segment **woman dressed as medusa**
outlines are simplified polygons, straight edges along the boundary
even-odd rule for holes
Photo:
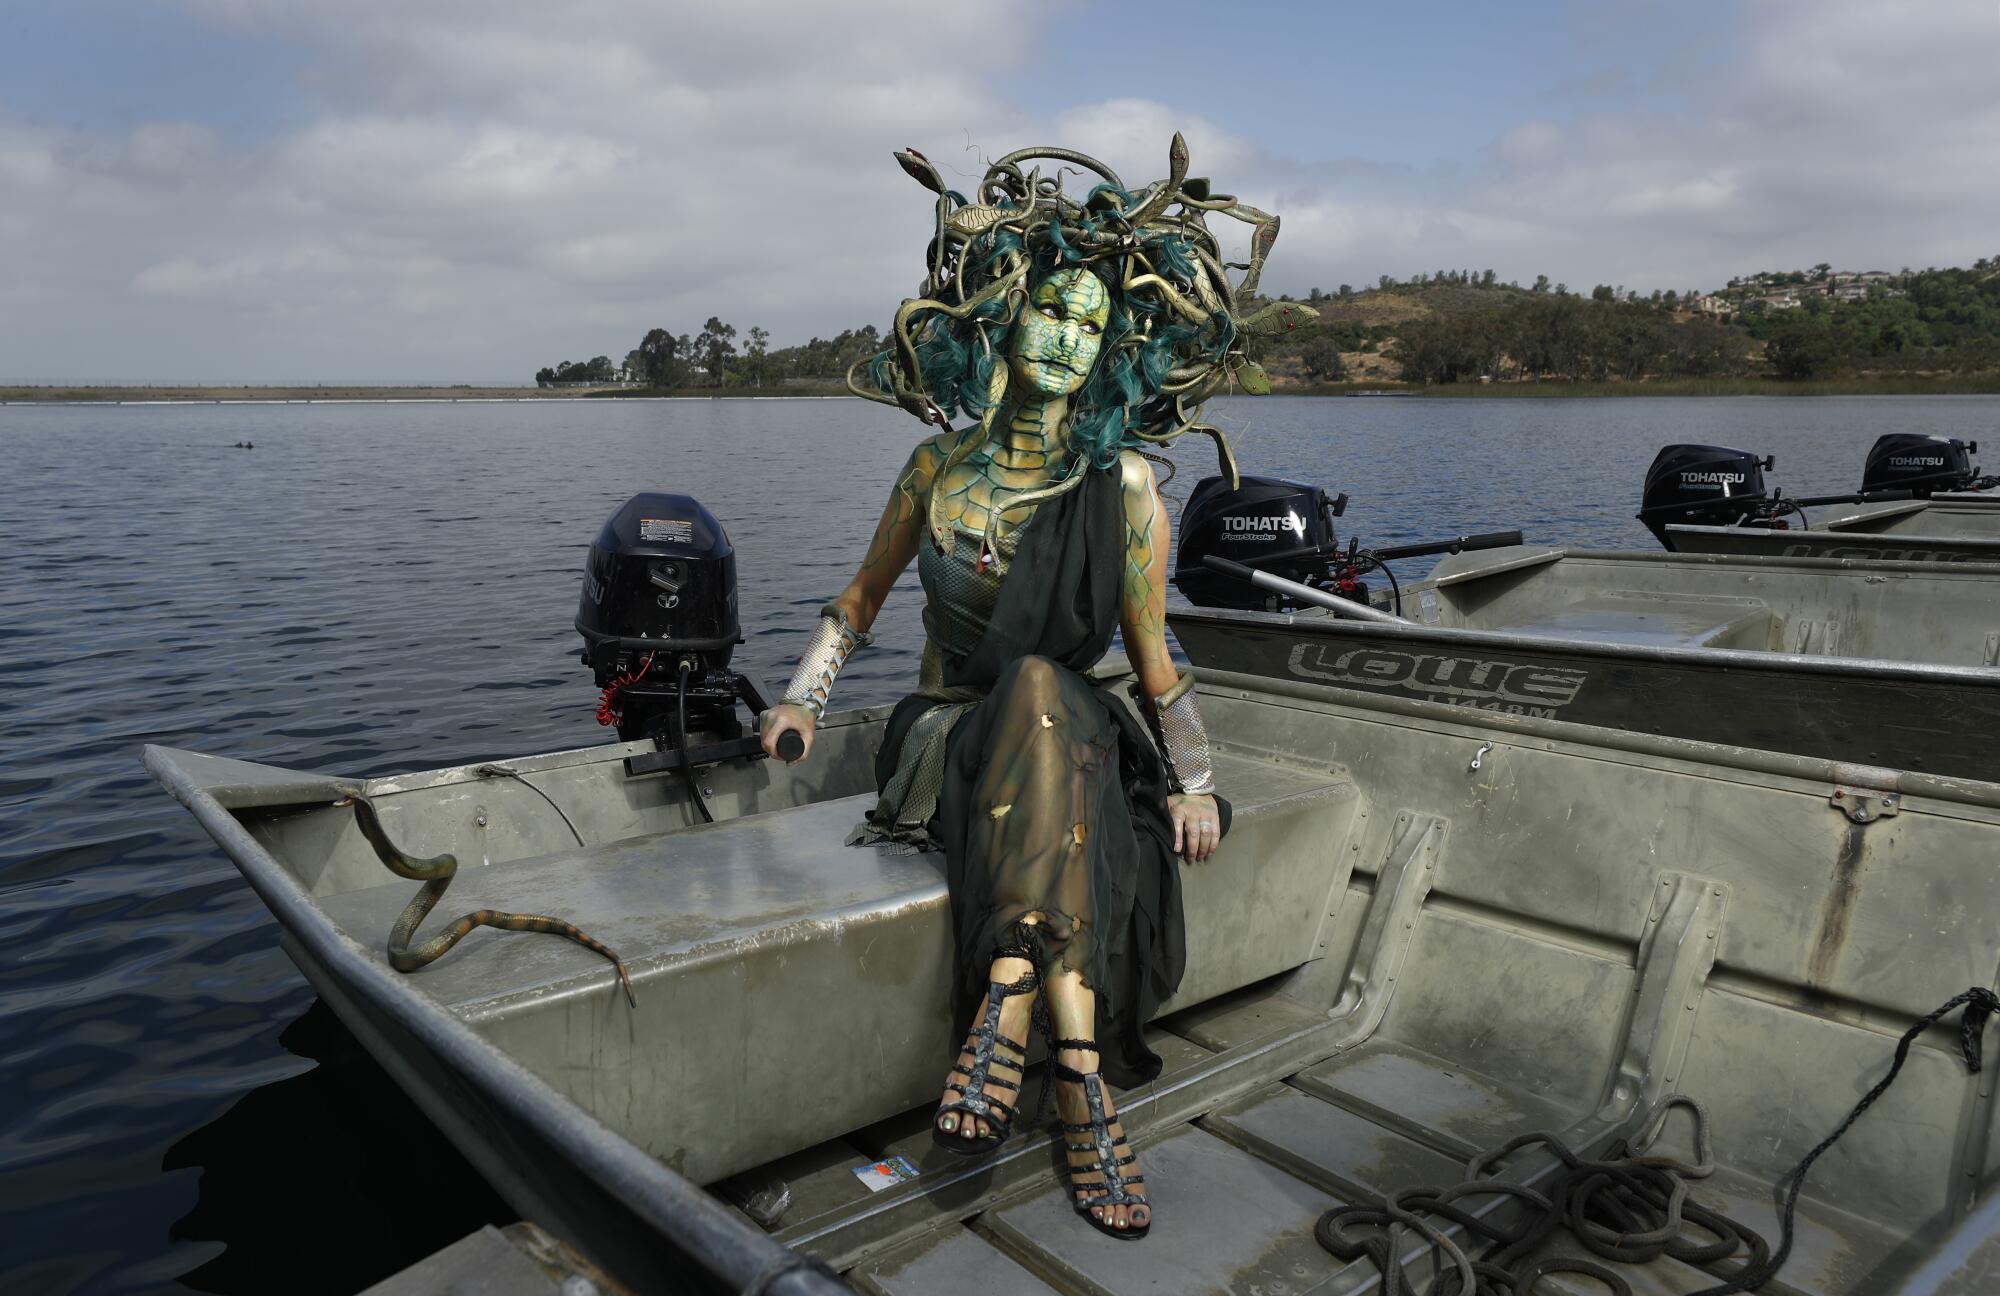
[[[1059,149],[1023,150],[992,165],[973,203],[949,189],[921,154],[896,156],[938,199],[924,294],[898,310],[893,347],[849,376],[856,394],[898,404],[940,429],[915,448],[899,475],[856,577],[825,612],[783,702],[763,717],[767,751],[790,729],[808,743],[843,661],[861,644],[897,577],[915,559],[927,600],[920,685],[892,713],[876,768],[882,796],[858,839],[896,841],[944,853],[953,919],[959,999],[971,1020],[932,1126],[939,1145],[972,1156],[998,1149],[1014,1125],[1038,990],[1053,1021],[1053,1075],[1076,1210],[1102,1231],[1133,1239],[1151,1227],[1144,1180],[1105,1086],[1147,1083],[1161,1068],[1140,1032],[1183,973],[1179,865],[1207,859],[1227,829],[1193,692],[1168,655],[1163,611],[1170,526],[1145,449],[1194,430],[1222,439],[1199,421],[1201,399],[1233,381],[1251,392],[1266,386],[1240,347],[1244,334],[1294,326],[1303,310],[1288,303],[1240,320],[1234,300],[1251,292],[1278,222],[1186,177],[1187,148],[1175,137],[1168,178],[1133,191],[1100,162]],[[1120,629],[1136,678],[1136,714],[1086,677]],[[1232,285],[1204,219],[1221,212],[1255,226],[1244,279]],[[1095,172],[1086,196],[1065,194],[1062,176]],[[1039,158],[1063,164],[1053,178],[1022,166]]]

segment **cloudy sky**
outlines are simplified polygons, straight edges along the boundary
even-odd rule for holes
[[[1059,143],[1105,156],[1133,183],[1156,177],[1174,129],[1189,138],[1196,173],[1285,218],[1265,286],[1295,293],[1448,267],[1495,268],[1501,277],[1686,290],[1766,267],[1961,264],[2000,252],[2000,10],[1997,0],[1715,0],[1377,4],[859,0],[55,0],[0,5],[0,381],[521,381],[546,362],[625,352],[650,325],[692,332],[709,315],[768,328],[779,345],[886,318],[916,281],[930,207],[889,153],[913,145],[972,183],[982,159],[1031,143]]]

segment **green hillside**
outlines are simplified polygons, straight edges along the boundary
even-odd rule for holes
[[[1774,379],[1790,382],[1949,379],[2000,375],[2000,257],[1959,269],[1888,272],[1839,272],[1824,264],[1808,271],[1772,272],[1737,280],[1716,294],[1653,292],[1645,297],[1608,284],[1582,294],[1542,277],[1529,287],[1498,281],[1493,272],[1444,271],[1401,282],[1385,276],[1369,289],[1315,290],[1304,299],[1321,313],[1316,326],[1275,340],[1265,351],[1266,364],[1278,386],[1398,380],[1418,385],[1545,382],[1678,384],[1729,379]]]
[[[1541,276],[1530,286],[1499,281],[1493,271],[1442,271],[1400,281],[1386,275],[1364,289],[1314,290],[1303,299],[1320,313],[1316,324],[1261,344],[1261,358],[1279,390],[1398,382],[1445,391],[1471,386],[1514,390],[1549,382],[1587,391],[1645,383],[1648,390],[1716,391],[1780,381],[1800,390],[2000,390],[2000,257],[1959,269],[1846,272],[1823,264],[1806,271],[1770,272],[1738,279],[1716,293],[1659,291],[1643,296],[1609,284],[1581,293]],[[546,387],[597,387],[600,393],[732,389],[840,392],[847,367],[885,345],[874,325],[774,350],[763,328],[750,327],[739,345],[737,328],[711,316],[698,333],[651,329],[619,366],[605,356],[543,369],[536,377]]]

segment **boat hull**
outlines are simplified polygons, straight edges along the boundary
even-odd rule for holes
[[[959,1026],[922,997],[950,956],[933,892],[881,875],[908,903],[806,895],[805,872],[864,868],[869,851],[775,830],[853,801],[842,766],[860,768],[881,719],[829,716],[814,763],[717,768],[714,825],[677,824],[685,790],[624,769],[637,744],[359,782],[149,748],[147,764],[232,858],[280,923],[289,952],[359,1039],[513,1204],[636,1290],[833,1291],[822,1264],[878,1296],[943,1290],[1032,1290],[1036,1274],[1067,1291],[1371,1290],[1376,1276],[1321,1249],[1313,1226],[1327,1206],[1459,1179],[1471,1156],[1527,1130],[1552,1130],[1584,1157],[1606,1156],[1666,1093],[1690,1093],[1713,1115],[1715,1169],[1695,1193],[1766,1233],[1770,1182],[1827,1133],[1882,1066],[1903,1026],[1969,984],[1987,984],[2000,940],[2000,787],[1226,672],[1200,681],[1219,773],[1240,817],[1218,856],[1184,869],[1190,972],[1152,1035],[1167,1067],[1154,1082],[1115,1096],[1168,1228],[1139,1249],[1111,1244],[1075,1218],[1044,1127],[974,1162],[931,1147],[928,1123]],[[2000,1120],[1978,1077],[1935,1039],[1805,1186],[1786,1289],[1815,1296],[1887,1291],[1993,1186],[1988,1133]],[[341,797],[359,790],[379,801],[399,840],[480,860],[457,885],[572,898],[574,916],[609,927],[662,885],[684,888],[661,921],[720,924],[725,936],[633,956],[640,1006],[629,1006],[591,955],[549,938],[488,933],[413,976],[388,969],[368,892],[409,887],[371,874]],[[785,1187],[791,1210],[767,1237],[682,1169],[752,1151],[740,1123],[713,1118],[683,1157],[655,1151],[659,1120],[631,1123],[626,1099],[652,1092],[691,1111],[768,1079],[744,1050],[766,1036],[789,1040],[773,1067],[820,1081],[787,1092],[820,1126],[752,1173]],[[869,1064],[827,1059],[813,1019],[827,1016],[870,1044]],[[495,1031],[548,999],[574,1006],[562,1032]],[[1646,1289],[1692,1291],[1720,1277],[1662,1257]],[[1496,1172],[1530,1189],[1560,1164],[1531,1147]],[[895,1155],[920,1172],[876,1193],[853,1170]],[[755,1013],[730,1012],[708,974],[734,975],[754,992]],[[860,1016],[884,1005],[926,1044],[912,1051]],[[384,1190],[421,1203],[421,1167]],[[895,1116],[901,1085],[914,1077],[932,1087]],[[787,1113],[761,1097],[744,1109],[761,1122]]]
[[[1666,545],[1673,552],[1928,563],[2000,563],[2000,497],[1966,493],[1937,496],[1920,500],[1870,504],[1822,516],[1803,529],[1773,529],[1757,527],[1668,525]]]
[[[2000,780],[2000,671],[1723,650],[1608,645],[1482,632],[1355,622],[1316,616],[1181,610],[1169,614],[1170,626],[1197,669],[1219,669],[1465,708],[1984,780]]]
[[[330,922],[295,859],[280,860],[245,824],[266,815],[309,806],[313,815],[369,784],[148,746],[146,767],[223,848],[279,923],[287,953],[355,1037],[523,1217],[534,1219],[609,1270],[631,1290],[647,1292],[738,1292],[763,1278],[765,1291],[793,1296],[825,1296],[848,1289],[820,1267],[776,1244],[724,1204],[622,1137],[386,965],[379,948],[368,948]],[[421,1168],[384,1159],[383,1194],[420,1208],[426,1186]],[[616,755],[638,754],[643,743],[613,749]]]
[[[1360,623],[1314,608],[1291,616],[1210,609],[1171,609],[1169,622],[1195,666],[1483,710],[1984,780],[2000,779],[2000,748],[1990,739],[2000,719],[2000,564],[1851,561],[1519,546],[1446,557],[1425,580],[1402,588],[1391,604],[1408,619]]]

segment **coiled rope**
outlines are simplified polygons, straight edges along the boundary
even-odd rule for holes
[[[1540,1277],[1561,1272],[1593,1277],[1619,1296],[1632,1296],[1629,1282],[1603,1262],[1646,1264],[1662,1256],[1711,1269],[1745,1252],[1744,1264],[1722,1282],[1692,1296],[1723,1296],[1760,1289],[1780,1271],[1794,1246],[1796,1206],[1809,1169],[1894,1084],[1916,1039],[1961,1006],[1960,1051],[1970,1074],[1982,1070],[1982,1034],[2000,999],[1991,989],[1977,986],[1954,996],[1910,1026],[1899,1039],[1890,1069],[1826,1136],[1776,1182],[1780,1198],[1780,1243],[1774,1251],[1753,1229],[1688,1199],[1689,1183],[1714,1173],[1706,1112],[1692,1097],[1671,1094],[1649,1109],[1637,1133],[1604,1161],[1584,1159],[1552,1132],[1525,1133],[1470,1160],[1465,1181],[1446,1187],[1409,1188],[1368,1203],[1333,1208],[1316,1221],[1314,1236],[1326,1250],[1346,1261],[1366,1256],[1382,1276],[1382,1296],[1417,1291],[1400,1260],[1411,1232],[1433,1243],[1434,1271],[1426,1296],[1529,1296]],[[1522,1149],[1540,1146],[1563,1163],[1547,1184],[1539,1188],[1495,1177],[1498,1163]],[[1694,1122],[1694,1163],[1650,1151],[1676,1107],[1689,1110]],[[1471,1212],[1462,1198],[1511,1197],[1525,1207],[1511,1228]],[[1549,1255],[1533,1259],[1561,1230],[1591,1255]],[[1448,1223],[1464,1230],[1458,1238],[1445,1231]],[[1468,1249],[1486,1246],[1476,1259]]]

